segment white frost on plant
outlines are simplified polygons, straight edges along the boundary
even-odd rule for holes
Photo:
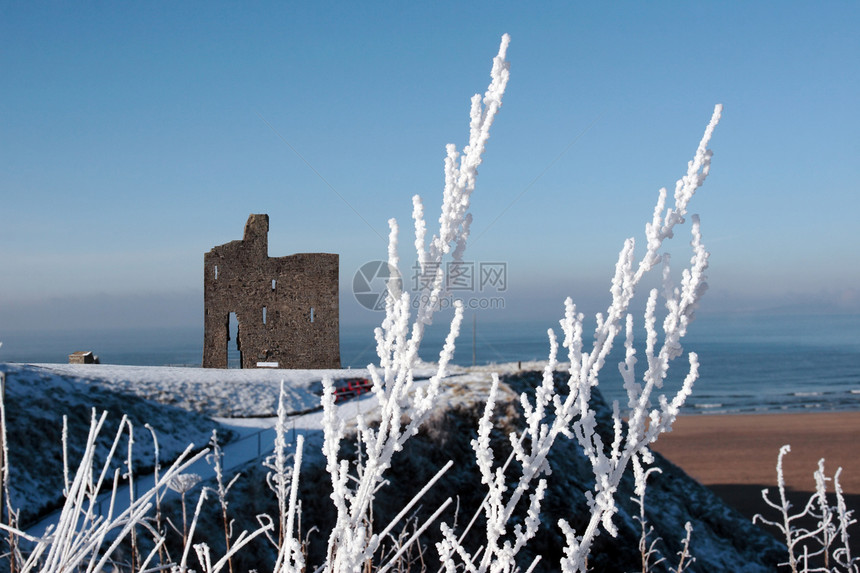
[[[596,486],[586,496],[591,515],[585,531],[576,533],[564,519],[559,524],[568,544],[561,565],[563,572],[585,571],[590,546],[601,528],[614,536],[617,530],[611,519],[616,512],[615,494],[628,463],[651,463],[652,457],[648,447],[662,433],[669,430],[698,376],[697,355],[689,353],[689,370],[681,389],[670,400],[661,394],[657,397],[658,407],[652,407],[653,390],[661,388],[672,360],[682,354],[681,340],[706,289],[705,276],[708,254],[701,240],[700,221],[693,216],[690,266],[683,271],[681,286],[672,286],[669,254],[658,254],[666,239],[672,238],[676,227],[685,222],[689,201],[708,176],[712,154],[707,146],[723,109],[718,104],[684,176],[676,184],[673,207],[666,208],[666,190],[661,188],[651,220],[646,226],[646,252],[637,265],[634,257],[635,240],[627,239],[619,255],[610,289],[612,300],[605,314],[598,314],[592,350],[583,350],[583,317],[569,297],[565,302],[565,317],[560,321],[569,362],[567,395],[564,399],[555,391],[553,379],[557,349],[554,334],[550,332],[550,357],[540,386],[536,389],[533,403],[525,393],[520,397],[527,425],[522,436],[511,436],[512,449],[522,469],[522,476],[509,494],[501,467],[494,470],[489,441],[489,423],[495,400],[495,390],[491,391],[474,445],[483,482],[491,490],[483,506],[487,521],[487,537],[480,560],[469,554],[450,528],[442,529],[446,539],[438,545],[443,562],[459,557],[467,571],[513,571],[515,553],[532,531],[516,530],[513,541],[504,538],[506,525],[517,502],[532,489],[532,482],[548,470],[546,457],[559,434],[577,440],[592,466]],[[624,322],[626,357],[619,367],[628,396],[625,426],[618,403],[613,404],[614,442],[605,445],[597,431],[596,415],[590,404],[591,394],[616,337],[620,334]],[[634,372],[637,359],[633,343],[633,320],[628,308],[643,277],[662,263],[663,289],[653,289],[649,294],[645,315],[647,367],[639,383]],[[545,481],[540,478],[530,497],[530,511],[538,512]],[[657,303],[662,294],[667,315],[662,324],[662,345],[657,328]],[[548,407],[551,403],[554,417],[548,421]]]
[[[792,504],[787,500],[783,464],[783,457],[790,452],[790,445],[785,445],[780,448],[776,465],[778,501],[770,500],[768,489],[762,490],[762,498],[768,506],[779,513],[779,521],[772,521],[759,514],[754,515],[753,523],[759,522],[777,529],[783,535],[787,547],[788,561],[779,565],[787,565],[793,573],[810,573],[820,571],[860,571],[860,559],[851,556],[848,527],[856,523],[851,511],[847,510],[839,481],[840,467],[832,478],[837,506],[831,506],[826,497],[826,482],[832,480],[825,475],[823,459],[819,460],[818,468],[813,475],[816,485],[815,491],[801,510],[792,514]],[[810,528],[800,526],[805,522],[816,524]],[[814,565],[821,562],[825,563],[825,569]]]
[[[168,487],[184,488],[189,478],[179,477],[191,475],[184,471],[209,452],[205,449],[193,456],[194,445],[190,444],[171,466],[157,478],[153,487],[135,498],[125,508],[117,494],[121,477],[119,469],[111,472],[110,467],[131,423],[124,416],[109,450],[98,471],[97,439],[104,427],[106,412],[97,418],[94,411],[81,460],[74,475],[66,487],[65,500],[58,522],[40,537],[34,537],[12,526],[0,523],[0,528],[13,536],[30,541],[33,545],[28,556],[16,555],[16,569],[23,573],[31,571],[102,571],[120,543],[129,538],[136,526],[146,522],[153,505]],[[98,497],[101,490],[112,485],[112,491],[104,515],[100,510]],[[141,562],[148,563],[161,546],[156,538],[157,544]]]
[[[469,233],[471,216],[468,211],[477,173],[493,121],[500,106],[509,75],[506,53],[510,38],[505,34],[493,63],[490,85],[483,97],[476,95],[471,100],[469,143],[460,155],[450,143],[446,148],[445,181],[438,233],[427,244],[423,202],[416,196],[413,200],[413,215],[415,230],[415,245],[422,274],[431,269],[436,273],[411,326],[409,293],[403,291],[399,277],[398,226],[394,218],[389,221],[388,263],[392,278],[388,280],[385,316],[375,334],[379,366],[368,366],[372,383],[372,391],[378,401],[378,425],[373,429],[362,415],[357,418],[359,449],[363,455],[355,475],[351,475],[349,462],[340,458],[339,451],[345,425],[335,414],[332,380],[324,380],[324,449],[326,464],[333,486],[332,499],[338,516],[328,542],[328,561],[323,570],[342,572],[359,571],[371,561],[379,548],[383,536],[371,533],[371,512],[374,496],[383,483],[384,472],[390,467],[394,455],[425,421],[436,405],[442,379],[453,356],[455,342],[463,316],[463,304],[457,300],[454,306],[455,312],[436,371],[425,388],[414,388],[413,372],[426,325],[431,324],[443,285],[442,262],[447,254],[455,261],[461,260]]]
[[[269,488],[274,492],[277,500],[279,521],[277,540],[267,534],[269,540],[277,550],[277,555],[273,569],[274,573],[304,571],[305,564],[301,541],[295,535],[296,522],[299,517],[298,488],[303,451],[304,439],[302,435],[297,435],[292,467],[288,463],[287,419],[289,414],[286,403],[286,381],[281,381],[275,432],[274,453],[265,460],[264,466],[270,470],[266,477]],[[258,516],[261,525],[264,529],[271,524],[271,519],[266,516]]]

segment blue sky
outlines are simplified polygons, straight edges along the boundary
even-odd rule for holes
[[[356,305],[351,294],[352,276],[364,262],[385,257],[386,220],[394,215],[409,232],[412,194],[420,193],[433,220],[441,197],[444,144],[466,144],[469,97],[485,90],[501,34],[510,33],[511,80],[473,194],[473,239],[467,260],[507,262],[508,287],[501,319],[554,318],[568,294],[593,309],[603,306],[617,251],[627,236],[641,237],[659,188],[681,177],[716,103],[724,103],[724,117],[711,144],[715,153],[711,176],[690,210],[701,214],[704,238],[712,254],[704,313],[784,307],[809,311],[860,310],[860,193],[860,111],[860,3],[767,2],[467,3],[105,3],[80,4],[4,2],[0,7],[0,265],[0,321],[3,329],[202,323],[202,254],[213,246],[240,238],[248,213],[270,214],[270,256],[320,251],[341,255],[342,320],[347,323],[378,318]],[[676,262],[686,258],[685,234],[675,242]]]

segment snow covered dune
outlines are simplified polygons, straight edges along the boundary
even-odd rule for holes
[[[277,383],[264,380],[244,383],[239,375],[220,377],[214,372],[197,369],[74,365],[25,365],[1,364],[0,368],[6,375],[5,399],[11,482],[12,505],[21,509],[21,519],[24,524],[62,502],[63,480],[63,418],[67,420],[68,464],[74,468],[80,458],[93,413],[108,412],[106,427],[99,437],[99,455],[105,457],[124,414],[135,428],[133,453],[134,473],[147,473],[154,463],[154,447],[151,435],[144,427],[149,424],[157,434],[161,461],[172,460],[191,443],[200,448],[208,444],[213,428],[225,442],[234,435],[231,431],[211,418],[213,414],[244,415],[265,412],[271,401],[267,393],[270,386],[277,396]],[[292,395],[297,410],[312,406],[314,397],[308,388],[297,387]]]
[[[251,417],[274,416],[277,409],[277,400],[281,379],[288,382],[288,402],[294,411],[302,411],[319,406],[320,379],[325,375],[336,377],[365,375],[364,371],[338,370],[230,370],[174,367],[50,364],[38,364],[9,368],[18,368],[44,376],[54,376],[89,386],[133,395],[210,416],[229,417]]]
[[[151,434],[144,427],[148,423],[157,434],[162,462],[172,460],[191,443],[201,448],[208,444],[213,429],[217,429],[220,441],[229,443],[242,429],[219,421],[234,418],[262,418],[246,423],[255,428],[272,426],[273,421],[266,419],[276,415],[280,382],[284,379],[287,411],[294,415],[320,407],[321,376],[330,374],[334,379],[367,375],[364,370],[228,370],[199,368],[52,364],[0,364],[0,370],[6,374],[6,404],[13,507],[21,508],[21,522],[27,523],[62,503],[63,477],[63,417],[67,417],[69,464],[73,469],[79,460],[93,413],[108,412],[106,429],[101,433],[99,455],[105,456],[121,419],[125,414],[135,429],[133,455],[136,474],[147,473],[154,463],[154,451]]]

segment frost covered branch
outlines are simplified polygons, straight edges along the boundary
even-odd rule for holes
[[[816,489],[802,510],[792,514],[792,504],[787,500],[782,458],[791,451],[788,444],[780,448],[776,465],[778,501],[771,500],[768,489],[762,490],[762,497],[766,504],[779,513],[780,521],[772,521],[759,514],[754,516],[753,521],[776,528],[784,537],[788,552],[788,561],[780,565],[788,565],[793,573],[803,572],[843,570],[853,572],[860,570],[860,559],[851,556],[848,527],[856,522],[851,511],[847,510],[839,481],[840,467],[832,478],[837,506],[832,507],[826,497],[826,482],[832,480],[825,475],[823,459],[819,460],[818,468],[814,473]],[[798,526],[798,522],[810,519],[817,525],[810,529]],[[817,560],[823,562],[823,567],[811,567],[810,560]],[[841,545],[834,549],[836,542]]]
[[[270,539],[278,551],[273,573],[303,571],[305,567],[304,556],[301,542],[298,538],[298,531],[294,531],[299,511],[298,488],[304,443],[304,436],[298,434],[292,468],[288,466],[287,441],[287,413],[285,382],[281,381],[278,408],[278,417],[275,428],[276,435],[274,452],[263,465],[272,471],[266,475],[269,488],[276,494],[279,515],[278,540]],[[261,522],[262,529],[270,529],[266,523]]]
[[[425,387],[415,388],[413,372],[426,325],[431,324],[443,283],[442,260],[448,253],[454,261],[462,260],[472,218],[469,213],[470,199],[494,118],[501,105],[509,74],[506,53],[510,38],[505,34],[493,63],[490,85],[483,97],[476,95],[471,100],[469,143],[460,155],[453,144],[446,147],[445,184],[438,232],[427,244],[423,202],[417,197],[413,198],[416,249],[422,273],[434,270],[435,276],[410,328],[410,301],[408,293],[402,291],[399,280],[393,278],[388,280],[385,318],[375,333],[379,366],[369,365],[373,395],[377,402],[378,425],[372,428],[362,415],[357,418],[359,447],[365,454],[352,486],[349,462],[339,458],[339,448],[345,429],[344,421],[338,419],[334,406],[333,384],[330,379],[324,380],[324,452],[334,491],[332,497],[337,513],[337,520],[329,538],[327,571],[357,571],[373,558],[380,546],[381,536],[373,533],[370,515],[374,496],[384,480],[383,474],[390,466],[394,455],[419,428],[434,408],[447,367],[452,357],[463,314],[462,303],[455,303],[455,312],[435,373]],[[392,277],[399,277],[398,224],[390,219],[388,262]]]
[[[208,462],[212,465],[215,472],[216,488],[214,492],[217,496],[221,510],[222,524],[224,529],[225,545],[227,554],[231,554],[231,546],[232,528],[231,523],[228,518],[228,506],[227,495],[229,491],[242,474],[236,473],[232,479],[225,485],[224,481],[223,462],[223,453],[218,440],[217,431],[213,429],[212,436],[210,440],[210,444],[212,451],[206,458]],[[233,573],[233,567],[232,560],[228,558],[229,569],[230,573]]]
[[[639,506],[639,515],[633,517],[639,524],[641,529],[639,547],[643,573],[648,571],[654,566],[664,561],[666,557],[658,557],[659,553],[656,548],[659,538],[649,539],[654,532],[654,527],[648,525],[645,512],[645,498],[648,476],[652,473],[661,473],[660,469],[655,467],[644,469],[638,458],[633,458],[633,465],[635,480],[635,497],[631,499]],[[657,556],[657,561],[650,561]]]
[[[490,415],[494,406],[497,379],[490,394],[474,446],[483,482],[491,490],[484,507],[487,520],[487,543],[478,564],[448,529],[443,529],[445,538],[439,547],[444,562],[460,556],[467,571],[513,571],[515,554],[534,533],[530,517],[538,513],[546,481],[537,478],[548,471],[546,457],[559,435],[576,440],[592,465],[595,481],[594,489],[586,494],[591,516],[585,531],[576,533],[564,519],[558,523],[567,541],[562,567],[563,571],[584,571],[590,547],[601,527],[614,537],[616,529],[611,520],[616,511],[614,496],[622,475],[630,462],[652,463],[648,445],[670,428],[698,376],[697,355],[689,353],[689,371],[680,390],[670,399],[661,394],[657,398],[658,406],[652,406],[652,393],[661,388],[671,362],[683,353],[680,342],[707,287],[704,274],[709,256],[702,242],[698,216],[692,216],[691,243],[693,254],[678,287],[672,284],[668,254],[659,254],[665,240],[673,237],[675,228],[685,222],[689,201],[708,176],[712,153],[707,147],[723,108],[718,104],[684,176],[676,182],[673,207],[666,208],[667,191],[661,188],[651,221],[646,226],[646,252],[637,265],[634,256],[635,240],[628,239],[621,250],[610,290],[613,299],[605,315],[599,313],[591,352],[583,350],[583,313],[578,313],[570,297],[565,302],[565,317],[560,322],[569,359],[567,395],[563,400],[554,383],[558,346],[554,333],[549,331],[550,349],[549,360],[532,402],[525,393],[520,397],[527,425],[522,436],[510,436],[511,445],[523,472],[510,494],[500,469],[492,470],[493,461],[488,439]],[[597,386],[599,374],[618,334],[624,324],[626,357],[619,367],[628,396],[625,425],[618,402],[613,404],[614,440],[606,445],[597,432],[595,413],[590,404],[592,388]],[[640,384],[635,378],[636,352],[633,345],[633,319],[629,309],[639,283],[661,264],[663,288],[650,290],[645,313],[647,368]],[[525,530],[517,529],[511,539],[503,540],[512,511],[527,492],[530,500]],[[662,324],[663,339],[658,349],[657,303],[662,295],[666,314]],[[528,438],[528,449],[522,447],[524,437]]]
[[[25,573],[29,571],[101,571],[122,542],[130,537],[135,527],[145,522],[154,502],[162,492],[178,479],[189,466],[206,455],[208,449],[192,455],[194,445],[190,444],[165,472],[156,478],[154,486],[138,497],[131,497],[127,508],[120,509],[119,487],[121,480],[119,468],[111,473],[110,468],[124,435],[131,426],[127,418],[123,417],[109,451],[97,473],[97,439],[105,424],[106,412],[97,418],[93,411],[89,432],[81,461],[71,481],[67,483],[64,503],[57,524],[50,527],[42,537],[34,537],[14,527],[0,524],[0,528],[20,538],[30,540],[34,545],[26,559],[18,563],[18,571]],[[108,483],[113,485],[108,501],[106,512],[102,514],[99,493]],[[148,563],[161,546],[157,539],[155,546],[142,563]]]

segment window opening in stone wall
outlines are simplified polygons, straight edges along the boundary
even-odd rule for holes
[[[311,307],[310,310],[310,322],[313,323],[314,321],[314,307]]]
[[[229,313],[228,326],[227,355],[227,368],[242,368],[241,353],[239,342],[239,323],[235,312]]]
[[[276,287],[276,279],[272,279],[271,283],[272,291],[274,291]]]
[[[215,265],[214,268],[214,277],[216,281],[218,278],[218,265]]]
[[[265,324],[267,323],[267,308],[268,307],[264,306],[262,308],[262,323]]]

